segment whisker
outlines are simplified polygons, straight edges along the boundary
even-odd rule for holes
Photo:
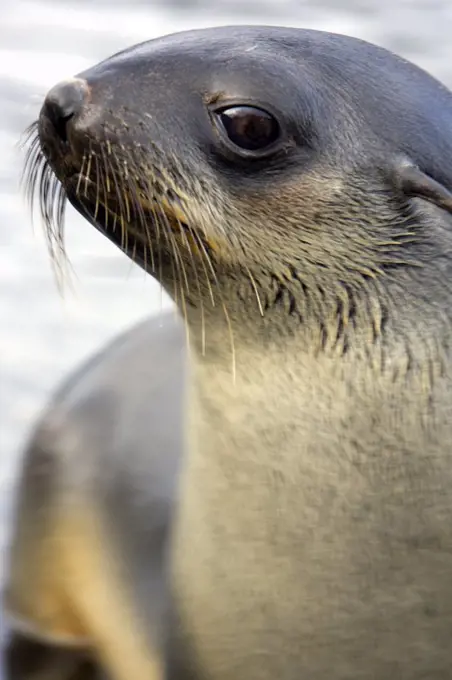
[[[144,256],[145,260],[144,264],[146,271],[148,271],[147,254],[149,252],[151,260],[151,271],[155,273],[155,265],[152,241],[150,235],[146,218],[140,198],[139,177],[134,175],[129,172],[125,178],[127,184],[126,189],[128,194],[129,194],[134,212],[137,216],[139,223],[145,232],[147,239],[147,243],[145,240]],[[130,170],[133,169],[133,173],[138,173],[139,169],[135,167],[135,161],[132,161]]]
[[[205,256],[218,292],[219,293],[223,312],[227,323],[231,349],[232,375],[234,385],[236,382],[236,355],[235,344],[232,326],[229,314],[226,307],[217,276],[209,255],[207,252],[202,240],[195,230],[193,234],[196,238]]]
[[[38,208],[53,272],[58,290],[62,295],[64,287],[64,283],[68,281],[68,262],[64,242],[64,229],[66,198],[66,193],[62,185],[51,169],[41,147],[38,131],[38,123],[35,122],[26,130],[21,139],[20,146],[25,152],[25,158],[20,180],[20,184],[31,211],[32,224],[34,224],[36,203],[38,204]]]
[[[90,179],[92,162],[93,154],[91,148],[90,149],[88,155],[88,162],[85,179],[85,182],[84,195],[86,199],[88,196],[88,186]]]
[[[108,179],[108,168],[106,162],[104,151],[104,146],[102,143],[100,146],[100,154],[103,165],[103,167],[99,166],[98,171],[99,171],[100,179],[102,185],[103,193],[104,201],[103,199],[104,209],[104,225],[106,232],[108,232],[109,222],[108,223],[109,215],[109,206],[108,185],[107,183]]]
[[[201,325],[201,353],[204,357],[206,350],[206,343],[205,320],[205,315],[201,289],[198,273],[198,269],[195,262],[193,252],[187,237],[186,231],[179,219],[176,220],[181,237],[184,239],[186,249],[189,254],[190,260],[194,274],[198,293],[198,299],[200,307]]]
[[[179,277],[177,276],[178,272],[176,272],[175,262],[176,258],[170,258],[171,266],[173,281],[173,289],[174,301],[177,307],[179,300],[178,291]],[[156,222],[162,227],[160,233],[162,233],[165,238],[168,249],[172,249],[172,245],[169,238],[169,234],[167,232],[166,226],[161,224],[162,215],[154,210],[154,214],[156,219]]]
[[[171,230],[165,221],[166,217],[163,213],[157,213],[157,219],[159,223],[163,226],[162,231],[164,238],[165,238],[168,249],[172,251],[174,256],[170,258],[173,277],[174,283],[174,295],[176,306],[179,301],[179,292],[177,286],[181,289],[181,284],[179,274],[178,262],[171,237]]]
[[[178,244],[168,219],[165,213],[161,213],[166,227],[166,230],[171,240],[172,248],[177,264],[179,282],[181,301],[182,312],[184,320],[187,339],[187,344],[189,341],[190,336],[185,297],[183,284],[184,282],[188,295],[189,293],[189,285],[184,263]]]
[[[248,277],[252,285],[256,298],[259,310],[260,313],[263,318],[264,316],[264,312],[261,300],[259,294],[257,285],[255,280],[248,266],[244,266],[247,272]]]
[[[153,246],[153,241],[149,230],[148,221],[144,212],[140,197],[144,193],[140,188],[140,179],[139,175],[142,170],[139,161],[134,168],[135,174],[135,191],[133,195],[136,199],[136,210],[138,214],[139,220],[145,232],[151,260],[151,271],[155,274],[155,260]]]
[[[129,224],[131,220],[130,209],[127,193],[124,194],[124,198],[126,209],[126,219]],[[126,183],[128,183],[129,179],[128,170],[128,165],[127,161],[123,161],[124,171],[124,178]]]
[[[78,178],[76,188],[76,196],[79,197],[80,187],[84,171],[84,169],[86,161],[86,154],[84,153],[82,158],[82,162],[81,167]]]
[[[95,173],[96,185],[96,195],[94,215],[94,220],[96,220],[98,215],[99,208],[100,202],[99,204],[100,182],[100,170],[98,158],[97,153],[94,157],[95,159],[95,163],[96,169]]]
[[[162,283],[163,279],[162,272],[162,264],[161,241],[161,237],[160,220],[156,211],[155,205],[152,201],[151,195],[149,192],[148,201],[151,200],[150,206],[153,218],[153,222],[155,226],[156,235],[157,243],[158,265],[158,279],[160,282],[160,295],[161,299],[160,301],[161,307],[163,304],[163,287]],[[149,184],[148,187],[149,190]]]
[[[172,227],[166,214],[163,211],[162,216],[163,220],[172,245],[173,251],[177,261],[180,265],[181,269],[180,269],[187,293],[189,293],[189,285],[188,280],[183,262],[183,258],[180,252],[179,246],[175,237]]]
[[[199,251],[201,255],[200,259],[204,272],[207,286],[211,303],[213,308],[215,308],[216,304],[214,295],[210,280],[210,277],[207,271],[205,262],[207,261],[210,270],[213,266],[210,257],[207,251],[201,238],[197,232],[191,230],[191,235],[195,240]]]
[[[123,224],[124,207],[123,198],[123,194],[121,190],[120,180],[117,175],[116,170],[113,163],[107,159],[111,154],[111,148],[109,140],[107,140],[107,149],[109,152],[106,161],[110,171],[113,180],[114,188],[114,193],[115,197],[118,202],[119,216],[115,215],[113,223],[113,234],[116,230],[118,216],[120,221],[122,230],[121,233],[121,248],[124,249]]]

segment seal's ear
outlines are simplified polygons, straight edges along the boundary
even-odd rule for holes
[[[399,190],[407,197],[416,197],[424,199],[445,210],[452,214],[452,193],[441,184],[425,173],[415,165],[404,159],[397,161],[393,167],[392,178]]]

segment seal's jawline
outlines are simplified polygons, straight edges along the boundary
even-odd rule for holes
[[[104,215],[108,211],[111,221],[121,222],[121,210],[117,210],[121,201],[113,194],[110,196],[115,205],[106,205],[103,188],[94,200],[92,193],[97,190],[97,184],[89,177],[80,173],[74,173],[62,183],[64,189],[70,201],[76,209],[90,216],[90,220],[99,221],[94,217],[100,210]],[[127,219],[125,207],[123,211],[122,220],[124,224],[136,228],[145,218],[146,224],[154,224],[161,220],[173,229],[183,229],[191,231],[188,221],[181,209],[180,205],[175,205],[173,210],[170,202],[166,199],[161,200],[156,196],[152,202],[139,200],[139,210],[136,206],[137,200],[133,200],[130,195],[124,194],[123,199],[124,207],[127,203],[129,209],[136,219],[131,220]]]
[[[130,222],[121,219],[120,215],[110,210],[107,218],[105,205],[99,200],[97,206],[91,198],[85,198],[81,190],[78,196],[74,191],[67,191],[67,197],[72,206],[91,224],[100,232],[124,250],[125,235],[132,239],[132,243],[139,240],[143,248],[150,235],[156,235],[166,227],[171,229],[172,233],[181,235],[181,229],[186,235],[193,234],[194,229],[187,223],[173,217],[157,205],[155,210],[150,210],[147,206],[142,206],[141,219],[137,219]],[[197,230],[198,238],[201,238]]]
[[[149,269],[153,246],[157,246],[161,257],[163,247],[167,247],[171,258],[180,257],[174,250],[174,241],[180,244],[175,248],[182,246],[191,252],[191,257],[206,256],[206,253],[218,254],[220,250],[218,244],[211,240],[207,240],[204,234],[199,229],[179,220],[166,218],[165,223],[159,223],[158,216],[162,214],[164,210],[153,211],[143,209],[143,217],[147,223],[144,227],[143,220],[130,223],[122,222],[118,216],[115,223],[111,215],[106,223],[105,206],[99,201],[96,218],[95,204],[87,198],[85,204],[73,194],[67,193],[67,198],[74,208],[100,233],[113,243],[133,261],[145,270],[155,274],[155,268]],[[169,239],[161,236],[165,228],[171,230],[172,235]],[[145,255],[148,250],[150,255]]]

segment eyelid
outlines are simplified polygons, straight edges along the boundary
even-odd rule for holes
[[[226,112],[230,110],[239,109],[247,109],[253,111],[261,112],[273,118],[279,122],[277,118],[274,114],[267,110],[262,107],[248,104],[235,104],[222,106],[217,107],[214,111],[215,114],[221,114]]]
[[[212,96],[203,98],[210,113],[217,113],[228,108],[241,107],[247,107],[259,109],[273,116],[279,123],[282,128],[281,120],[283,120],[283,116],[281,112],[277,110],[268,102],[251,98],[245,98],[229,97],[222,95]]]

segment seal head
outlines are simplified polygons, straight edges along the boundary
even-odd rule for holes
[[[180,303],[190,307],[222,296],[231,315],[247,318],[284,307],[285,315],[292,310],[327,333],[325,318],[338,313],[344,322],[354,313],[356,292],[382,279],[383,273],[412,272],[418,286],[416,269],[439,256],[446,245],[425,215],[440,223],[449,218],[425,205],[427,201],[450,212],[452,132],[451,95],[443,86],[414,66],[380,48],[343,36],[285,28],[233,27],[171,35],[128,49],[50,91],[44,104],[28,165],[29,187],[36,184],[38,159],[47,158],[41,192],[43,215],[59,234],[65,194],[76,208],[132,258],[154,274]]]

